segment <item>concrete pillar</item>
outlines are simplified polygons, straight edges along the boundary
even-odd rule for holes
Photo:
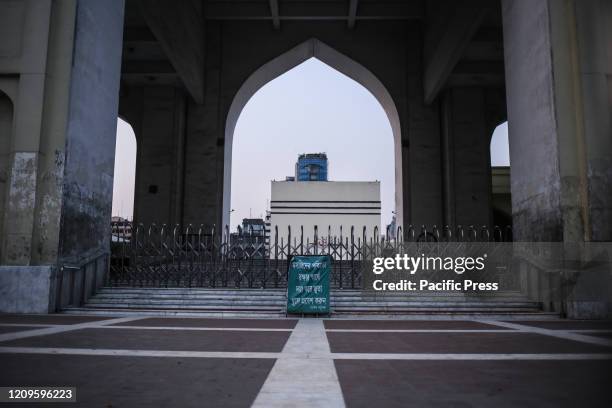
[[[612,130],[611,125],[612,105],[612,60],[609,53],[612,21],[612,3],[601,0],[574,1],[552,0],[502,0],[509,132],[512,168],[511,172],[514,236],[521,240],[577,241],[612,240]]]
[[[0,91],[0,214],[4,214],[4,209],[9,178],[10,150],[12,139],[13,117],[13,104],[10,98],[4,93]],[[2,254],[4,231],[3,229],[4,217],[0,216],[0,259],[2,258]]]
[[[565,28],[569,30],[570,38],[575,38],[576,47],[571,49],[575,53],[573,69],[577,79],[574,92],[580,97],[578,108],[574,110],[579,121],[582,116],[586,163],[586,174],[582,177],[586,179],[588,199],[587,241],[612,241],[612,3],[605,0],[573,1],[574,15],[568,10],[565,17],[566,24]],[[573,27],[577,30],[574,34]]]
[[[422,56],[418,53],[412,53],[410,62],[407,66],[407,97],[408,101],[406,125],[402,127],[403,175],[403,183],[404,227],[412,224],[419,229],[422,224],[430,227],[434,224],[438,226],[442,225],[443,219],[442,215],[443,211],[440,122],[440,112],[438,99],[428,106],[424,102]],[[414,46],[422,43],[422,35],[417,32],[412,32],[409,41],[414,42]],[[408,232],[406,227],[403,231]]]
[[[454,227],[456,223],[455,187],[454,180],[454,144],[452,124],[453,103],[450,89],[443,93],[441,97],[441,153],[442,175],[443,197],[443,224]]]
[[[451,172],[454,197],[448,201],[455,204],[454,217],[456,224],[467,225],[473,225],[477,228],[483,225],[491,225],[491,199],[490,131],[486,124],[485,111],[485,91],[481,88],[466,88],[450,88],[450,114],[443,119],[450,120],[450,125],[443,125],[450,130],[452,142],[452,149]]]
[[[123,0],[117,0],[103,3],[95,0],[78,0],[70,90],[70,104],[67,127],[61,219],[60,246],[59,258],[63,262],[79,263],[86,259],[109,251],[110,235],[109,221],[111,216],[116,129],[118,110],[123,24]]]
[[[21,2],[3,2],[0,6],[0,22],[5,34],[0,40],[0,75],[0,88],[12,98],[13,114],[6,168],[6,187],[3,193],[5,199],[2,213],[3,233],[0,251],[0,264],[27,265],[36,264],[42,250],[36,241],[36,203],[39,196],[39,181],[43,176],[45,160],[55,149],[45,139],[47,135],[58,131],[58,123],[65,123],[66,113],[63,99],[67,94],[67,82],[64,76],[58,74],[58,69],[70,56],[75,15],[75,4],[70,2],[58,4],[50,2],[25,1]],[[48,121],[54,117],[60,119],[53,122]],[[58,234],[56,229],[49,234]],[[63,93],[57,89],[63,87]]]
[[[192,100],[189,100],[185,146],[184,210],[183,215],[184,223],[204,224],[208,227],[216,225],[218,232],[223,220],[224,160],[224,152],[225,142],[224,135],[226,114],[223,104],[229,106],[233,95],[228,92],[223,101],[223,76],[224,71],[223,50],[224,40],[221,22],[208,22],[206,29],[206,52],[204,104],[199,104]]]
[[[8,74],[0,79],[0,89],[9,89],[13,105],[12,141],[9,156],[9,177],[5,200],[0,273],[0,312],[45,312],[54,309],[55,283],[57,267],[66,264],[80,264],[109,250],[109,221],[111,207],[115,141],[124,5],[122,0],[102,2],[87,0],[58,2],[28,0],[20,2],[0,2],[0,24],[8,34],[0,39],[0,74]]]
[[[120,113],[132,126],[135,132],[137,141],[136,180],[135,184],[134,219],[138,222],[174,225],[182,222],[182,186],[186,109],[185,92],[174,86],[162,86],[126,87],[121,98]]]
[[[174,184],[173,188],[174,196],[173,207],[172,212],[175,223],[183,223],[184,189],[185,155],[186,125],[186,116],[187,100],[182,91],[177,90],[177,98],[175,110],[174,127],[175,140],[174,157]]]
[[[207,227],[215,225],[219,228],[222,218],[223,178],[223,156],[224,142],[221,129],[216,122],[215,108],[208,109],[204,106],[191,102],[187,122],[187,126],[185,158],[184,201],[183,217],[185,225],[191,223],[198,225],[203,224]],[[208,97],[207,91],[204,98]]]
[[[471,87],[448,88],[441,96],[441,144],[442,191],[443,199],[443,225],[455,226],[460,225],[466,227],[473,224],[477,229],[484,225],[492,226],[491,177],[490,148],[491,135],[496,125],[504,116],[505,105],[499,103],[499,92],[491,89]]]

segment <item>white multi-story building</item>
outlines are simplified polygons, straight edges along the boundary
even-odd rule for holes
[[[351,226],[355,231],[355,239],[363,236],[363,229],[365,225],[367,239],[373,236],[375,227],[380,228],[381,216],[380,181],[369,182],[335,181],[320,182],[316,181],[271,181],[271,196],[270,243],[273,247],[276,239],[280,246],[281,240],[286,244],[288,237],[288,227],[291,226],[292,244],[295,237],[299,243],[300,237],[300,226],[304,227],[304,245],[307,238],[313,244],[314,232],[314,226],[318,229],[318,246],[325,246],[330,226],[331,228],[331,237],[339,237],[341,226],[343,239],[350,238]],[[278,237],[274,236],[278,227]]]

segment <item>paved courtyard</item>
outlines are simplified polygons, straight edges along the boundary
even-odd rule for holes
[[[219,407],[342,407],[513,407],[520,406],[559,407],[568,406],[611,407],[612,400],[612,322],[552,320],[540,321],[456,320],[391,320],[287,319],[217,319],[186,317],[151,317],[147,316],[105,317],[61,315],[0,315],[0,386],[72,386],[77,388],[77,404],[70,403],[66,406],[132,407],[136,406]]]

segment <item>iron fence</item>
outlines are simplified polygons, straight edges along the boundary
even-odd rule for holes
[[[231,235],[227,226],[221,232],[213,226],[173,226],[152,224],[146,225],[122,221],[112,223],[110,283],[115,286],[188,287],[281,288],[287,285],[288,262],[294,255],[330,255],[332,260],[331,287],[358,289],[364,286],[364,269],[375,257],[403,253],[411,246],[457,242],[508,242],[512,240],[512,231],[510,227],[486,226],[427,227],[423,225],[417,228],[409,225],[404,232],[401,227],[394,231],[388,230],[382,235],[376,227],[373,231],[352,227],[344,234],[341,227],[339,235],[331,236],[331,226],[321,233],[319,227],[314,226],[314,233],[305,235],[303,227],[292,234],[291,228],[281,234],[275,226],[270,237],[254,234],[252,230]]]

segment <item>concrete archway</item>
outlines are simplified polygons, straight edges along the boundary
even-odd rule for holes
[[[237,92],[229,108],[225,127],[223,204],[222,225],[229,225],[231,193],[231,180],[232,152],[234,131],[241,112],[249,100],[259,89],[272,80],[307,60],[314,57],[352,79],[367,89],[377,100],[383,108],[391,125],[394,141],[395,165],[395,206],[397,226],[403,225],[403,196],[402,185],[401,129],[399,115],[395,104],[389,92],[378,78],[364,66],[320,41],[312,38],[293,48],[265,64],[250,75]]]

